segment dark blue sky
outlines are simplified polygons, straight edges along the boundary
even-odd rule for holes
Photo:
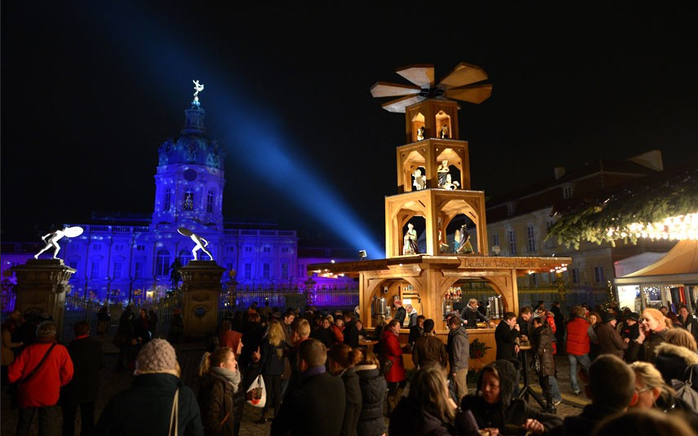
[[[43,232],[52,224],[86,221],[91,211],[152,212],[158,146],[180,132],[193,91],[192,78],[207,85],[201,96],[210,136],[228,148],[225,214],[230,219],[267,219],[309,235],[341,233],[299,205],[298,192],[290,193],[297,177],[310,177],[329,192],[332,199],[347,205],[371,237],[383,244],[384,196],[396,194],[395,147],[403,144],[404,115],[386,112],[368,90],[377,81],[406,83],[394,70],[409,64],[435,64],[437,81],[462,60],[483,67],[494,87],[492,97],[481,105],[461,104],[460,138],[469,141],[473,188],[492,196],[551,177],[555,166],[575,167],[597,158],[624,159],[654,149],[662,149],[666,167],[698,158],[698,86],[695,55],[698,39],[689,11],[658,5],[615,8],[604,2],[566,2],[564,7],[548,2],[426,2],[419,11],[406,6],[322,6],[312,9],[297,2],[273,7],[265,2],[225,2],[226,6],[205,6],[200,2],[50,2],[2,1],[2,239],[7,240]],[[264,158],[254,157],[261,137],[274,139],[279,153],[294,159],[302,170],[295,174],[266,172]]]

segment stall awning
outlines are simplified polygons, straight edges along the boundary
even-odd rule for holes
[[[635,272],[616,279],[615,280],[615,285],[644,284],[698,284],[698,240],[681,240],[663,257],[656,262],[646,267]]]

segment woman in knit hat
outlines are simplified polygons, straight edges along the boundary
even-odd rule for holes
[[[475,418],[480,429],[496,429],[500,435],[517,434],[522,430],[537,434],[542,434],[562,424],[562,420],[554,415],[540,412],[532,408],[522,399],[514,398],[514,392],[519,380],[519,371],[510,360],[497,360],[483,367],[478,378],[476,394],[464,396],[461,406],[463,411],[471,411]]]
[[[165,339],[153,339],[142,347],[136,359],[136,368],[131,387],[112,396],[99,418],[95,434],[126,434],[133,436],[167,435],[176,426],[178,435],[204,435],[199,408],[194,392],[189,387],[185,386],[179,377],[180,369],[174,348]],[[171,419],[174,411],[176,419]]]
[[[238,435],[241,424],[234,419],[234,396],[241,388],[240,383],[241,379],[234,353],[232,349],[227,347],[221,347],[212,353],[206,352],[201,361],[198,374],[202,377],[198,399],[201,410],[202,420],[206,435],[227,436]]]

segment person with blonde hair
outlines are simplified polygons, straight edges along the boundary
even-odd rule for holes
[[[357,427],[357,432],[358,436],[381,436],[385,434],[386,430],[385,421],[383,417],[384,404],[386,399],[387,385],[385,378],[379,370],[379,361],[375,354],[368,348],[362,348],[362,360],[354,367],[359,378],[359,384],[361,392],[362,404],[361,410]]]
[[[630,364],[630,368],[635,372],[635,382],[637,397],[631,404],[631,408],[634,407],[646,409],[654,408],[665,413],[677,413],[676,417],[687,419],[691,422],[693,427],[698,427],[698,417],[689,405],[684,401],[677,397],[674,389],[666,384],[660,372],[651,363],[638,361]]]
[[[199,368],[199,375],[201,379],[198,398],[205,435],[238,435],[240,428],[240,422],[235,423],[235,415],[242,415],[242,409],[235,410],[237,405],[234,400],[235,394],[239,391],[241,378],[234,352],[230,347],[222,347],[212,352],[205,352],[201,360]]]
[[[328,350],[328,367],[331,374],[342,379],[345,389],[345,401],[344,418],[342,424],[342,430],[340,434],[344,436],[356,436],[358,423],[362,407],[362,395],[358,376],[355,367],[362,359],[362,354],[360,350],[355,349],[344,343],[337,343]]]
[[[262,341],[261,350],[261,358],[259,366],[260,374],[262,374],[267,392],[267,400],[261,414],[260,420],[256,421],[259,424],[267,422],[266,414],[272,402],[274,406],[274,416],[277,416],[281,403],[281,378],[284,372],[285,364],[284,360],[285,342],[285,333],[283,328],[278,320],[271,320],[269,324],[268,330]]]
[[[673,326],[672,321],[665,317],[661,311],[653,308],[646,308],[642,313],[640,320],[639,334],[638,338],[630,342],[626,353],[629,357],[627,361],[632,362],[639,360],[654,363],[656,356],[656,348],[662,343],[666,341],[666,335]]]
[[[688,436],[698,436],[694,428],[693,430],[688,423],[682,420],[678,420],[656,410],[650,409],[640,409],[636,408],[625,412],[620,412],[610,416],[601,421],[591,435],[594,436],[614,436],[622,434],[631,434],[639,436],[649,435],[656,436],[673,436],[677,435]]]
[[[691,376],[691,370],[693,375],[692,380],[698,380],[698,361],[697,344],[691,333],[684,329],[678,328],[669,331],[666,336],[666,341],[657,347],[656,352],[655,366],[659,370],[667,384],[671,384],[674,379],[684,382]]]
[[[408,394],[399,401],[392,414],[389,426],[389,434],[422,436],[429,435],[479,435],[477,425],[470,411],[460,411],[450,395],[446,374],[441,366],[435,363],[429,363],[416,371],[412,377]]]

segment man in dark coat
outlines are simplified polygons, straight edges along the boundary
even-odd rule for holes
[[[74,368],[74,374],[72,380],[61,389],[61,401],[63,416],[63,435],[74,435],[75,429],[75,418],[78,406],[80,407],[81,417],[81,435],[90,435],[94,433],[95,421],[95,403],[98,396],[100,371],[105,367],[105,356],[101,342],[90,337],[90,327],[88,322],[80,321],[73,326],[75,337],[68,347],[68,351],[73,362]]]
[[[600,355],[591,364],[588,374],[588,383],[585,387],[585,393],[592,403],[586,406],[578,416],[569,416],[564,419],[563,425],[550,431],[548,435],[586,436],[592,433],[595,426],[606,417],[627,410],[635,394],[636,387],[634,371],[624,362],[615,355]]]
[[[398,299],[394,301],[394,304],[396,308],[396,313],[394,319],[398,321],[401,329],[402,327],[403,329],[404,322],[407,314],[405,309],[402,304],[402,301]]]
[[[495,329],[496,353],[496,360],[506,360],[516,358],[516,356],[519,351],[519,346],[515,341],[518,335],[519,329],[519,325],[517,324],[516,315],[512,312],[506,312],[503,318]]]
[[[597,332],[600,348],[600,354],[611,354],[615,355],[621,359],[623,359],[625,351],[628,347],[628,342],[624,341],[620,334],[615,328],[617,320],[614,314],[610,312],[604,312],[601,314],[602,324],[598,327]]]
[[[344,335],[344,343],[354,348],[359,348],[359,331],[356,325],[356,314],[352,311],[345,311],[343,315],[344,316],[345,326],[343,333]]]
[[[412,358],[416,368],[420,368],[430,362],[438,362],[444,370],[448,363],[448,355],[445,344],[435,335],[433,331],[435,324],[434,319],[426,319],[424,322],[424,334],[417,339],[413,347]]]
[[[468,394],[467,381],[467,375],[469,367],[469,335],[463,324],[462,320],[457,316],[453,316],[447,321],[447,325],[449,332],[447,342],[447,349],[449,357],[449,369],[451,378],[455,386],[456,402],[459,403],[462,398]]]
[[[341,378],[331,376],[326,370],[327,351],[322,343],[314,339],[308,339],[300,343],[298,350],[298,356],[299,368],[302,375],[301,385],[289,391],[285,397],[278,414],[271,427],[271,435],[288,435],[327,436],[340,435],[346,402],[343,383]]]

